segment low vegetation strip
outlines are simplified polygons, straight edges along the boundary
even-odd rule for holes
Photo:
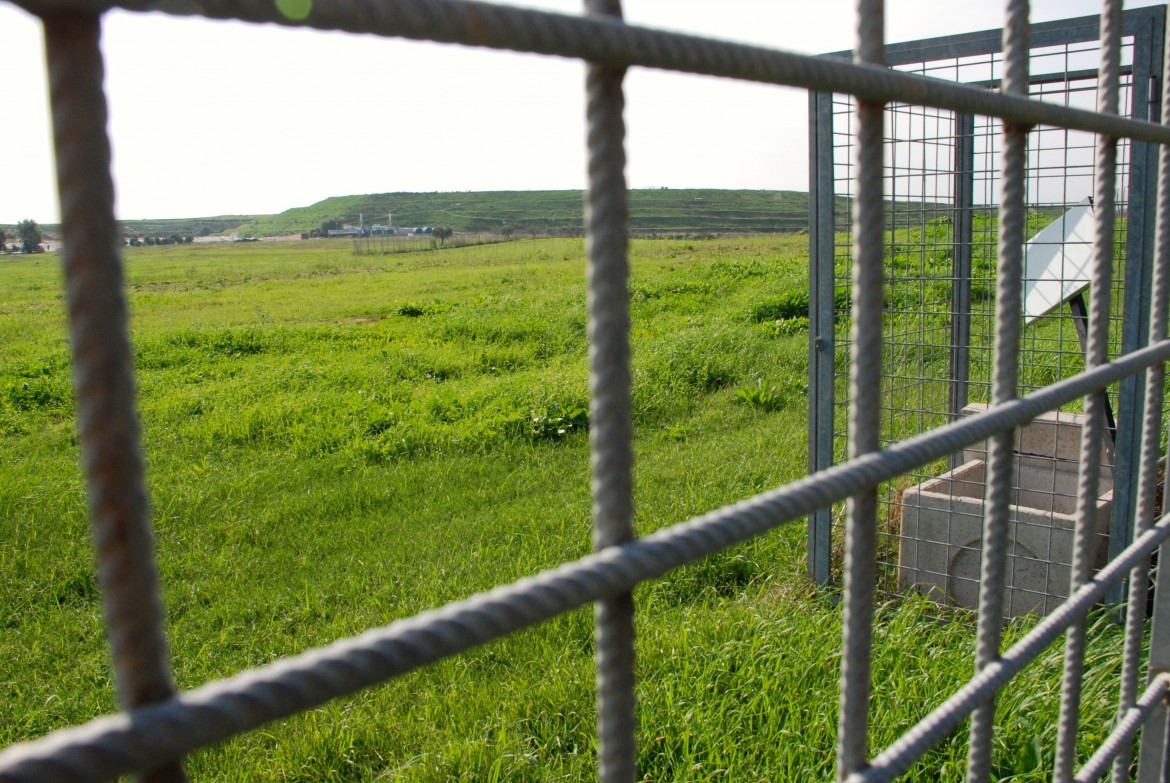
[[[580,556],[590,550],[583,246],[579,240],[537,240],[392,256],[353,256],[349,241],[167,246],[125,250],[145,444],[175,677],[183,689],[425,610]],[[794,235],[694,241],[635,241],[631,253],[638,530],[650,531],[804,475],[806,462],[806,240]],[[792,526],[639,588],[639,764],[646,780],[828,779],[833,763],[839,611],[803,581],[804,530]],[[0,743],[26,739],[115,710],[78,460],[56,259],[26,256],[0,260],[0,648]],[[577,613],[195,755],[189,764],[193,778],[214,780],[584,780],[595,775],[590,612]],[[888,743],[968,678],[972,636],[967,617],[899,599],[880,609],[876,630],[873,743]],[[1049,765],[1062,654],[1055,648],[999,700],[996,779],[1043,781]],[[1083,742],[1094,747],[1113,713],[1113,655],[1121,630],[1103,621],[1091,633]],[[958,737],[935,750],[909,780],[962,775],[966,744]]]

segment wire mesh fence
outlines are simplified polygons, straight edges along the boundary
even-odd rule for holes
[[[451,236],[440,239],[428,233],[414,234],[371,234],[352,238],[354,255],[383,255],[441,249],[449,247],[460,247],[493,244],[512,240],[515,235],[489,232],[454,232]]]
[[[283,661],[176,694],[170,682],[145,497],[105,126],[99,0],[23,0],[45,23],[65,245],[64,258],[80,435],[121,712],[0,751],[0,780],[106,780],[134,772],[150,780],[181,780],[183,755],[595,602],[600,780],[636,780],[633,635],[636,617],[630,591],[647,580],[849,498],[837,779],[855,782],[893,780],[971,716],[968,779],[987,780],[996,692],[1067,631],[1056,780],[1091,780],[1113,764],[1116,778],[1128,778],[1130,742],[1144,724],[1140,779],[1163,778],[1162,703],[1170,686],[1170,585],[1156,591],[1146,688],[1139,693],[1147,559],[1170,535],[1170,517],[1155,518],[1152,500],[1162,439],[1162,377],[1170,349],[1164,329],[1170,281],[1170,157],[1161,156],[1157,267],[1152,267],[1154,181],[1138,174],[1152,167],[1152,144],[1170,145],[1170,128],[1119,116],[1109,100],[1082,109],[1080,40],[1052,40],[1053,27],[1027,28],[1027,3],[1009,2],[1000,74],[997,44],[981,54],[1003,91],[922,77],[939,56],[884,47],[881,2],[859,1],[857,63],[791,54],[625,25],[618,2],[591,0],[582,18],[457,0],[315,0],[305,19],[291,19],[267,1],[210,0],[161,10],[577,57],[589,61],[589,272],[595,553],[532,577]],[[622,76],[635,64],[821,90],[812,100],[814,213],[826,218],[836,206],[835,169],[851,181],[853,251],[839,261],[853,273],[848,289],[850,458],[833,465],[835,394],[817,394],[844,387],[835,321],[838,263],[833,219],[812,225],[810,338],[814,428],[813,475],[636,540],[632,534],[630,383]],[[867,740],[875,589],[898,580],[895,563],[911,542],[943,543],[907,534],[910,489],[926,495],[931,481],[949,482],[947,514],[962,523],[960,484],[982,485],[976,675],[872,758]],[[1057,432],[1048,464],[1058,465],[1064,415],[1080,406],[1079,450],[1067,598],[1040,589],[1047,615],[1006,650],[1000,646],[1003,606],[1013,613],[1018,586],[1004,575],[1013,508],[1024,502],[1023,462],[1009,459],[1036,426]],[[1078,330],[1043,324],[1021,338],[1027,232],[1066,215],[1085,180],[1094,196],[1093,286],[1083,354]],[[1076,745],[1085,614],[1123,579],[1131,579],[1118,721],[1078,773],[1070,767]],[[1088,579],[1098,521],[1097,453],[1107,437],[1100,391],[1118,384],[1110,560]],[[1137,116],[1162,59],[1138,54],[1161,37],[1162,10],[1128,18],[1152,22],[1132,37],[1127,106]],[[1120,69],[1120,2],[1109,2],[1103,15],[1098,92],[1113,94]],[[1035,46],[1056,48],[1060,77],[1028,98],[1029,33]],[[832,530],[813,517],[810,563],[827,574]],[[852,95],[858,104],[841,135],[834,131],[833,93]],[[1109,315],[1110,255],[1120,258],[1118,316]],[[966,453],[990,440],[984,473],[967,472]],[[1086,133],[1097,133],[1091,178],[1079,161]],[[1057,514],[1055,484],[1026,499]],[[834,158],[835,143],[859,147],[858,165]],[[1125,229],[1118,237],[1113,224],[1114,191],[1120,190]],[[1115,138],[1131,139],[1114,174]],[[1125,486],[1131,508],[1119,514],[1118,486]],[[1024,595],[1019,610],[1037,610],[1035,597]],[[981,287],[995,282],[994,308]],[[887,114],[895,142],[882,141]]]
[[[885,445],[985,409],[990,401],[998,215],[1000,136],[996,119],[895,102],[886,107],[885,211],[886,217],[881,438]],[[976,607],[986,446],[968,449],[903,476],[883,487],[881,501],[881,584],[889,591],[916,589],[951,605]],[[1030,510],[1017,518],[1010,563],[1019,580],[1007,609],[1009,617],[1051,611],[1067,594],[1080,419],[1077,404],[1022,431],[1017,447],[1014,506]],[[1039,264],[1025,272],[1025,288],[1046,285],[1081,286],[1084,269],[1071,259],[1088,248],[1089,232],[1075,222],[1084,215],[1094,187],[1093,134],[1040,124],[1028,133],[1026,237],[1033,238],[1046,228],[1057,235],[1035,242],[1031,256],[1054,255],[1059,265],[1045,281]],[[1128,231],[1143,235],[1153,223],[1153,202],[1144,196],[1151,175],[1142,149],[1137,176],[1131,179],[1130,143],[1120,142],[1114,187],[1120,219],[1114,237],[1113,311],[1110,318],[1110,356],[1138,345],[1137,318],[1126,318],[1127,305],[1139,313],[1138,296],[1148,285],[1148,263],[1142,245],[1127,246]],[[1030,94],[1034,99],[1090,109],[1096,106],[1099,50],[1094,18],[1040,25],[1030,55]],[[1022,394],[1083,370],[1083,314],[1075,300],[1030,316],[1022,337],[1018,391]],[[891,66],[914,73],[997,90],[1002,79],[1003,56],[993,30],[960,42],[946,38],[891,47]],[[1144,119],[1150,100],[1148,79],[1160,62],[1160,10],[1131,12],[1121,46],[1121,113]],[[854,99],[838,93],[830,99],[834,203],[853,201]],[[1127,539],[1132,487],[1112,488],[1113,435],[1107,445],[1096,565],[1103,565],[1111,531],[1121,546]],[[833,219],[834,322],[848,324],[852,234],[847,211],[836,209]],[[849,334],[842,326],[836,332],[832,459],[844,459],[849,402]],[[1116,387],[1110,390],[1110,410],[1133,410],[1135,386],[1128,385],[1123,407]],[[838,531],[832,571],[816,573],[820,580],[839,580],[843,554]],[[921,60],[922,52],[943,52],[938,59]],[[1145,87],[1135,98],[1135,72]],[[844,508],[834,511],[839,530]],[[813,397],[825,399],[814,382]],[[1132,428],[1121,435],[1132,444]]]

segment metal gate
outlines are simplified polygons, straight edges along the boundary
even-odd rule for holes
[[[881,442],[886,445],[953,420],[990,401],[998,187],[998,129],[992,118],[903,103],[886,106],[886,272],[889,284],[884,300]],[[852,260],[848,207],[852,200],[853,98],[844,94],[810,93],[810,234],[814,239],[810,260],[810,345],[810,471],[818,471],[844,458],[849,400],[846,369],[850,355],[848,297]],[[1118,143],[1115,190],[1121,225],[1115,239],[1109,355],[1114,357],[1146,344],[1154,219],[1155,148],[1122,140]],[[1040,125],[1029,132],[1026,204],[1029,235],[1094,194],[1093,134]],[[1097,16],[1032,25],[1028,92],[1036,99],[1085,108],[1096,106],[1099,52]],[[1000,30],[890,45],[885,57],[892,68],[985,89],[1000,89],[1003,61]],[[1155,77],[1163,60],[1164,7],[1125,11],[1121,50],[1119,98],[1123,115],[1146,120],[1159,97]],[[1108,541],[1112,557],[1131,541],[1142,402],[1139,375],[1110,390],[1110,409],[1116,411],[1116,452],[1106,469],[1130,480],[1113,485]],[[1019,393],[1030,391],[1083,370],[1083,349],[1072,313],[1059,308],[1025,328],[1020,356]],[[898,583],[904,491],[961,465],[968,451],[922,467],[881,488],[883,583]],[[822,585],[839,578],[841,533],[827,508],[809,518],[809,574]],[[1076,488],[1053,486],[1031,502],[1050,513],[1072,504]],[[1051,608],[1060,596],[1036,595],[1040,605]],[[1060,456],[1032,454],[1032,464]],[[833,562],[834,529],[839,557]]]
[[[220,0],[159,4],[127,0],[21,0],[45,22],[64,241],[65,289],[70,323],[80,436],[121,713],[0,751],[0,780],[107,780],[133,772],[151,780],[182,780],[181,758],[189,752],[491,641],[589,603],[596,603],[599,776],[604,781],[636,780],[632,588],[640,583],[849,498],[837,778],[853,782],[893,780],[971,715],[969,780],[987,780],[995,693],[1067,629],[1068,640],[1055,779],[1072,780],[1086,612],[1128,574],[1131,580],[1118,723],[1075,779],[1093,780],[1113,762],[1120,778],[1128,774],[1127,750],[1140,727],[1153,715],[1170,687],[1170,583],[1157,592],[1148,687],[1138,696],[1148,556],[1170,535],[1170,517],[1152,518],[1162,426],[1162,372],[1170,353],[1165,333],[1170,270],[1170,157],[1160,156],[1157,262],[1150,287],[1147,348],[1121,343],[1118,359],[1108,363],[1115,139],[1130,139],[1130,181],[1138,143],[1170,145],[1170,128],[1116,115],[1122,29],[1121,2],[1108,3],[1102,27],[1097,111],[1028,99],[1027,3],[1008,3],[999,92],[887,69],[881,1],[858,0],[855,62],[805,56],[625,25],[618,0],[587,0],[582,18],[459,0],[313,0],[295,20],[264,0]],[[595,553],[538,575],[283,661],[176,694],[171,686],[146,505],[112,190],[99,40],[101,13],[113,6],[412,38],[579,58],[589,63],[587,93],[589,168],[587,227]],[[793,86],[856,97],[851,303],[849,459],[800,480],[637,540],[632,533],[630,381],[622,77],[634,65]],[[1003,119],[995,220],[999,231],[989,409],[881,446],[883,300],[899,281],[884,285],[885,223],[901,231],[897,209],[886,209],[883,131],[885,105],[930,107],[911,116],[971,115]],[[867,738],[879,487],[990,439],[976,675],[897,741],[870,759]],[[1000,650],[1012,430],[1047,412],[1084,400],[1076,551],[1087,549],[1104,425],[1102,389],[1149,369],[1139,447],[1117,435],[1118,448],[1133,448],[1137,501],[1134,539],[1091,579],[1084,556],[1073,570],[1071,594],[1011,648]],[[1038,125],[1102,135],[1094,150],[1095,213],[1102,241],[1095,243],[1085,369],[1017,397],[1027,132]],[[1142,779],[1159,779],[1163,738],[1147,730],[1142,747]],[[814,234],[816,258],[833,245],[831,223]],[[817,299],[830,289],[834,270],[817,268]],[[1127,300],[1123,324],[1138,317]],[[946,215],[922,210],[917,222]]]

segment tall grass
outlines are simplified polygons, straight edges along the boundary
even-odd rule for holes
[[[355,633],[578,557],[590,548],[583,250],[580,241],[552,240],[446,250],[420,257],[355,257],[314,244],[161,247],[128,250],[128,285],[153,512],[176,682],[183,689]],[[805,242],[792,236],[633,244],[632,276],[637,522],[642,534],[799,477],[806,469],[805,333],[784,334],[754,313],[800,288],[807,266]],[[829,777],[833,758],[839,609],[803,582],[804,528],[798,523],[638,588],[640,767],[648,781]],[[79,470],[58,272],[51,257],[0,261],[0,704],[0,741],[15,742],[115,710]],[[583,611],[194,755],[188,764],[198,780],[554,780],[591,778],[595,763],[590,614]],[[873,743],[888,742],[968,677],[973,634],[969,618],[907,599],[882,608],[877,625]],[[1052,652],[1003,698],[995,761],[1001,779],[1041,780],[1052,743],[1050,725],[1019,711],[1035,703],[1054,711],[1060,653]],[[1092,634],[1086,740],[1109,720],[1116,628],[1100,623]],[[928,759],[947,778],[961,775],[964,741],[956,737]],[[922,767],[910,779],[936,779]]]

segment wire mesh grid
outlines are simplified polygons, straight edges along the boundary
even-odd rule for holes
[[[958,417],[986,410],[990,401],[1001,125],[996,119],[901,103],[886,106],[886,227],[881,436],[885,445],[928,431]],[[942,604],[974,609],[977,604],[986,446],[976,446],[888,481],[879,492],[879,585],[889,593],[915,589]],[[1014,466],[1013,524],[1007,617],[1049,613],[1067,597],[1075,502],[1080,419],[1078,401],[1029,426],[1020,434]],[[1093,134],[1038,125],[1028,137],[1027,236],[1053,225],[1074,229],[1070,211],[1094,193]],[[1024,329],[1020,357],[1019,393],[1026,393],[1084,370],[1083,345],[1074,313],[1062,304]],[[1082,109],[1096,107],[1098,41],[1043,46],[1031,52],[1032,97]],[[847,208],[835,212],[835,371],[834,460],[844,460],[849,403],[848,371],[852,233]],[[1001,76],[1002,54],[991,53],[899,65],[905,71],[995,89]],[[833,96],[834,194],[842,204],[852,203],[855,100],[840,94]],[[1122,339],[1127,220],[1121,219],[1115,234],[1110,356],[1120,355]],[[1095,568],[1105,563],[1112,503],[1112,454],[1104,466]],[[1130,144],[1124,140],[1118,146],[1116,193],[1118,215],[1128,215]],[[1121,112],[1132,113],[1133,39],[1128,37],[1122,49]],[[1057,277],[1064,283],[1082,272],[1062,258]],[[838,534],[833,561],[834,582],[839,580],[844,544]],[[1062,241],[1062,252],[1088,241],[1083,233]],[[840,524],[845,509],[839,505],[833,517]],[[1116,408],[1117,387],[1109,393]]]

